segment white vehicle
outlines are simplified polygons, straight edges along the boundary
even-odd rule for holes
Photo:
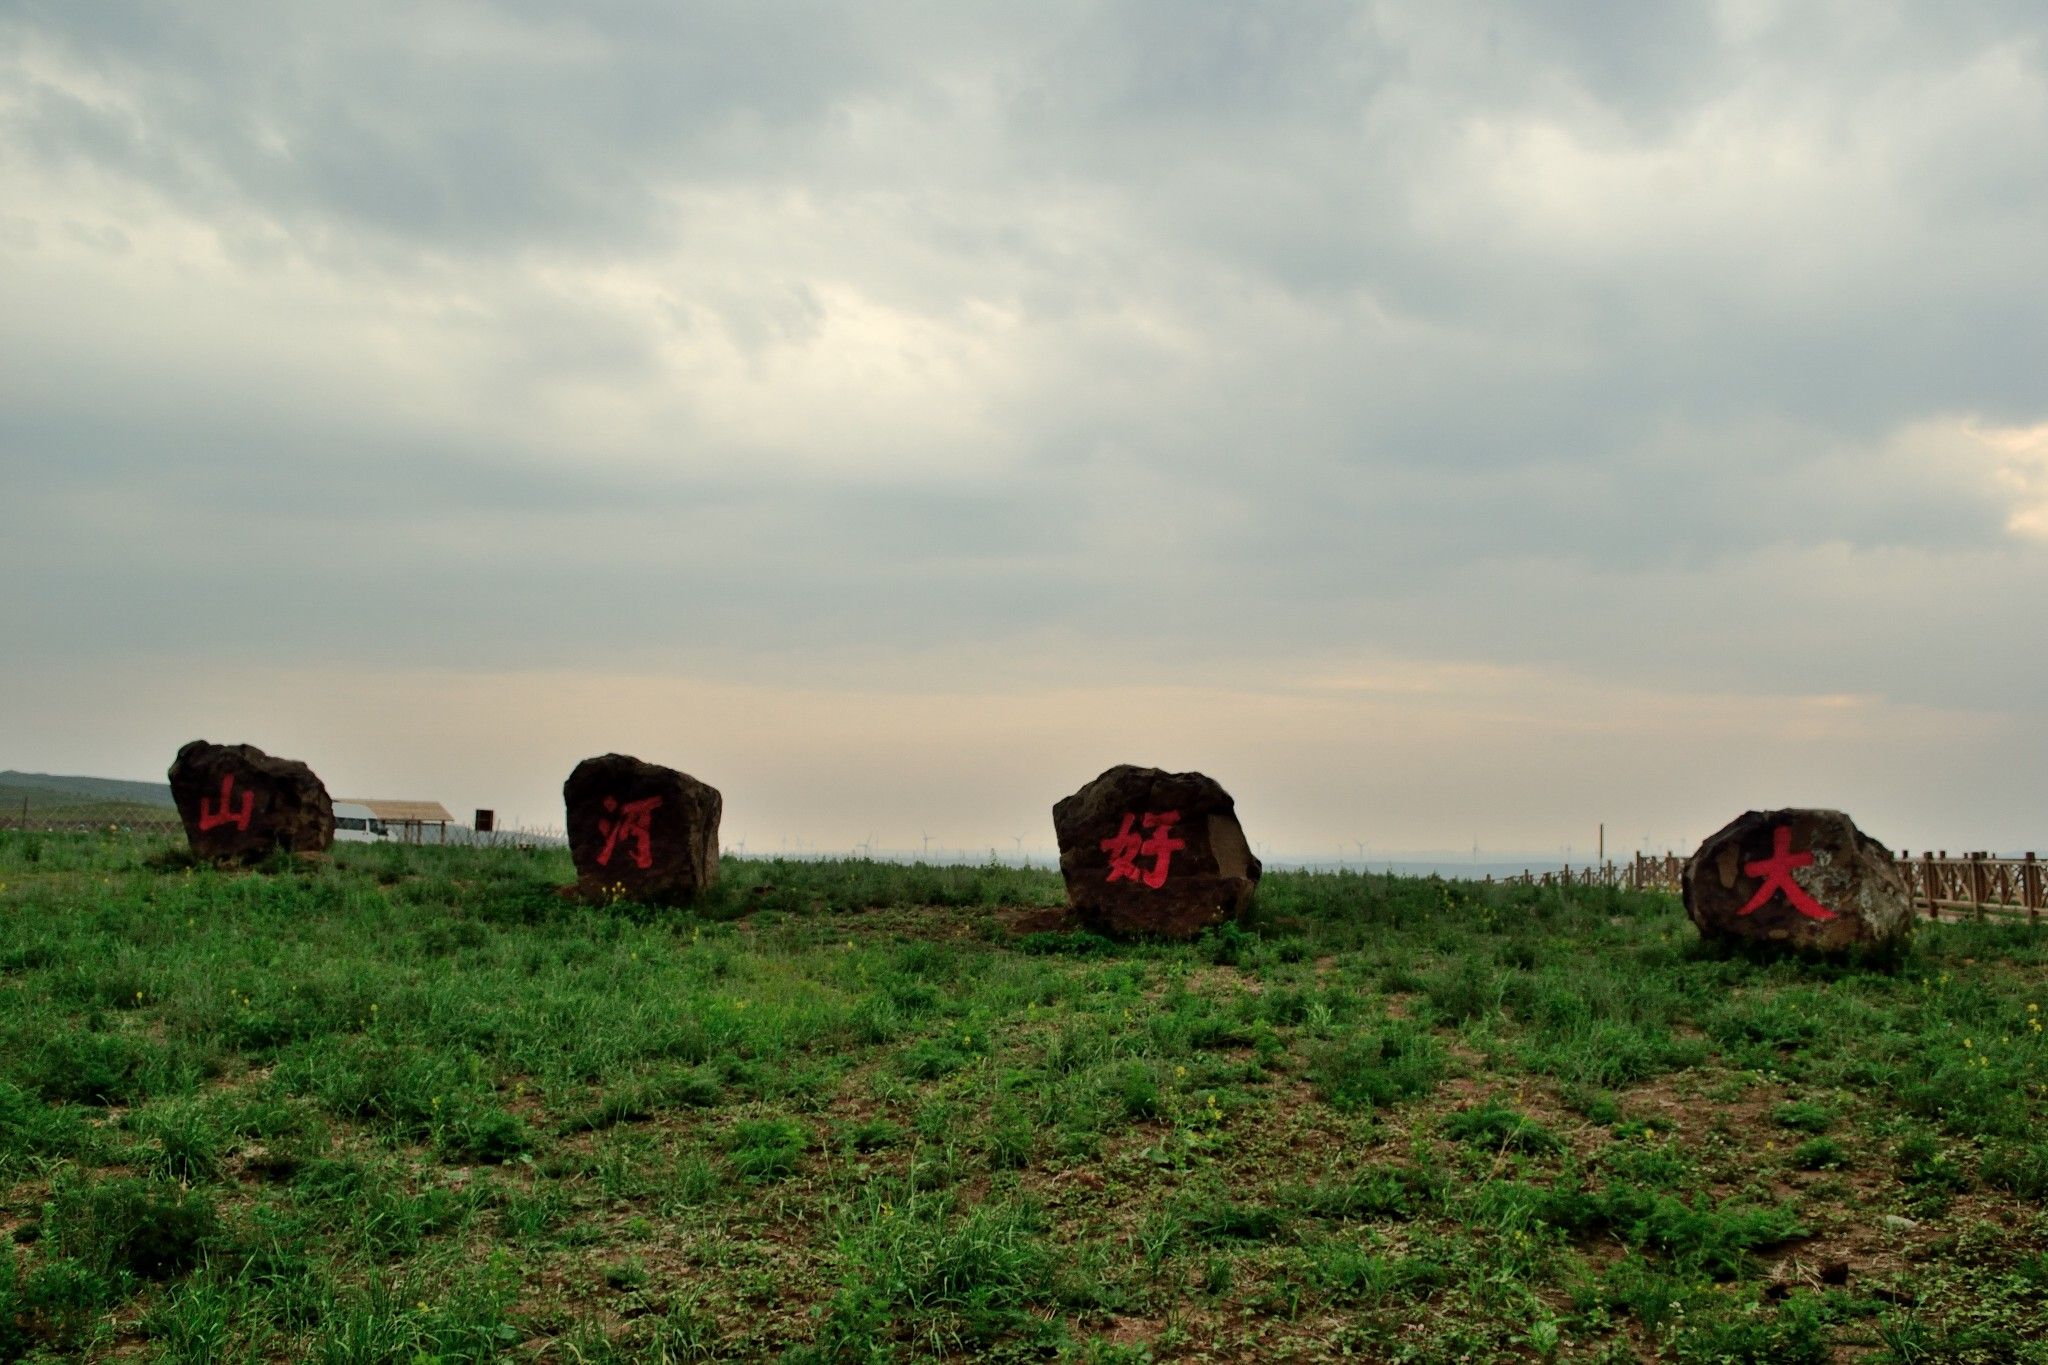
[[[388,826],[365,805],[343,802],[334,802],[332,806],[335,824],[335,838],[337,842],[380,842],[389,840]]]

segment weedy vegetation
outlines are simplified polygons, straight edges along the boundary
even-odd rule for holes
[[[255,874],[188,866],[166,841],[0,833],[0,1360],[316,1361],[1462,1360],[2011,1362],[2048,1360],[2047,950],[2027,926],[1932,925],[1892,970],[1707,955],[1670,898],[1593,889],[1500,888],[1372,875],[1268,875],[1252,923],[1178,946],[1028,930],[1063,898],[1049,871],[733,860],[717,894],[689,913],[563,902],[563,853],[365,846]]]

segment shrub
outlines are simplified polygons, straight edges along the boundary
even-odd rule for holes
[[[982,1204],[963,1217],[953,1217],[951,1200],[903,1194],[900,1208],[878,1188],[870,1204],[843,1220],[839,1241],[847,1268],[840,1289],[829,1306],[815,1348],[788,1356],[792,1360],[878,1360],[896,1357],[890,1343],[900,1334],[914,1335],[929,1352],[951,1354],[946,1348],[966,1343],[987,1343],[1011,1332],[1041,1339],[1050,1330],[1026,1311],[1032,1301],[1051,1292],[1057,1263],[1042,1239],[1034,1206]]]
[[[2039,1201],[2048,1200],[2048,1141],[2030,1144],[2008,1144],[1995,1149],[1985,1157],[1979,1168],[1985,1183],[2028,1199]]]
[[[209,1247],[221,1242],[221,1223],[212,1199],[198,1191],[182,1191],[127,1177],[98,1183],[60,1183],[46,1209],[45,1232],[54,1250],[100,1273],[125,1272],[148,1280],[166,1280],[186,1272],[198,1264]]]
[[[1432,1090],[1446,1070],[1443,1051],[1430,1034],[1415,1026],[1392,1020],[1379,1029],[1362,1031],[1322,1050],[1312,1064],[1309,1076],[1324,1099],[1338,1109],[1356,1111],[1385,1107]]]
[[[919,1041],[899,1054],[898,1063],[904,1074],[914,1079],[930,1080],[942,1077],[965,1066],[971,1057],[949,1039],[928,1039]]]
[[[1509,1149],[1533,1154],[1554,1152],[1562,1149],[1563,1143],[1549,1130],[1510,1107],[1490,1098],[1482,1104],[1452,1113],[1443,1120],[1443,1130],[1452,1139],[1494,1149]]]
[[[1623,1242],[1659,1250],[1677,1264],[1720,1279],[1732,1278],[1748,1267],[1750,1251],[1801,1236],[1805,1230],[1789,1210],[1689,1204],[1672,1196],[1620,1185],[1604,1191],[1595,1204],[1599,1222],[1612,1228]]]
[[[1798,1145],[1791,1154],[1793,1164],[1802,1169],[1811,1170],[1840,1168],[1848,1163],[1847,1152],[1833,1139],[1824,1136],[1812,1138]]]
[[[777,1117],[757,1120],[743,1120],[735,1124],[728,1138],[728,1149],[734,1169],[744,1179],[757,1182],[782,1178],[794,1172],[810,1137],[803,1125],[789,1118]]]
[[[137,1047],[121,1037],[84,1028],[66,1028],[47,1038],[27,1058],[27,1064],[20,1074],[25,1084],[51,1103],[113,1104],[139,1097],[144,1092],[138,1078],[146,1059]]]
[[[490,1163],[501,1163],[532,1150],[533,1136],[525,1121],[496,1106],[480,1105],[461,1107],[441,1131],[440,1146],[444,1153],[456,1159]]]
[[[1780,1105],[1772,1112],[1772,1121],[1781,1127],[1813,1135],[1824,1133],[1834,1124],[1836,1117],[1833,1111],[1822,1105],[1807,1100]]]
[[[1900,1141],[1895,1154],[1901,1180],[1905,1183],[1933,1193],[1953,1193],[1968,1189],[1970,1182],[1968,1175],[1954,1159],[1942,1150],[1935,1138],[1925,1133],[1915,1133]]]
[[[188,1102],[175,1102],[142,1110],[130,1116],[129,1126],[155,1146],[149,1158],[158,1171],[176,1181],[208,1180],[218,1173],[229,1140],[204,1105]]]
[[[906,1135],[906,1130],[900,1125],[884,1118],[874,1118],[845,1124],[841,1131],[841,1140],[855,1152],[869,1153],[899,1144]]]
[[[1152,1067],[1142,1062],[1130,1062],[1119,1065],[1114,1076],[1113,1085],[1117,1098],[1126,1116],[1134,1120],[1156,1119],[1162,1111],[1161,1095],[1158,1080]]]
[[[1265,1205],[1242,1204],[1223,1197],[1187,1200],[1181,1211],[1182,1221],[1192,1235],[1208,1240],[1267,1240],[1276,1236],[1285,1224],[1285,1216],[1281,1210]]]
[[[1458,1021],[1492,1016],[1500,1011],[1504,986],[1498,975],[1481,962],[1468,958],[1449,969],[1424,978],[1423,988],[1434,1010],[1447,1020]]]
[[[1299,1188],[1289,1196],[1289,1202],[1306,1214],[1327,1218],[1406,1220],[1418,1217],[1442,1197],[1438,1182],[1421,1170],[1409,1167],[1383,1166],[1370,1168],[1349,1179]]]

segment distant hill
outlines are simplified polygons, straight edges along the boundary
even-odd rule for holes
[[[17,815],[26,801],[31,815],[108,821],[171,818],[173,804],[168,784],[79,776],[43,774],[0,769],[0,815]]]

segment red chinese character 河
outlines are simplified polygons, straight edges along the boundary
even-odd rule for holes
[[[239,811],[232,810],[233,773],[222,776],[220,797],[217,805],[211,805],[203,796],[200,801],[198,827],[202,832],[211,830],[221,825],[232,823],[241,831],[247,832],[253,816],[254,791],[243,791]]]
[[[1815,860],[1813,852],[1791,853],[1791,831],[1789,826],[1778,826],[1773,833],[1774,848],[1772,857],[1745,863],[1745,874],[1765,878],[1763,884],[1737,914],[1748,915],[1768,902],[1776,892],[1782,891],[1786,898],[1802,916],[1823,921],[1837,918],[1836,912],[1828,910],[1797,884],[1791,875],[1793,869],[1812,865]]]
[[[608,866],[614,851],[622,842],[631,841],[636,845],[630,852],[636,866],[644,870],[651,867],[653,859],[651,840],[651,818],[653,811],[662,804],[660,795],[628,803],[621,808],[616,798],[607,796],[603,803],[605,810],[619,812],[616,820],[598,819],[599,832],[606,836],[606,842],[597,856],[598,865]]]
[[[1152,889],[1161,888],[1167,879],[1172,853],[1186,847],[1185,842],[1171,836],[1171,827],[1181,819],[1177,811],[1143,814],[1142,823],[1149,836],[1141,838],[1132,828],[1137,818],[1133,813],[1125,813],[1118,834],[1101,841],[1100,848],[1111,856],[1106,882],[1126,879],[1140,881]],[[1151,855],[1154,860],[1151,869],[1141,872],[1135,860],[1143,855]]]

